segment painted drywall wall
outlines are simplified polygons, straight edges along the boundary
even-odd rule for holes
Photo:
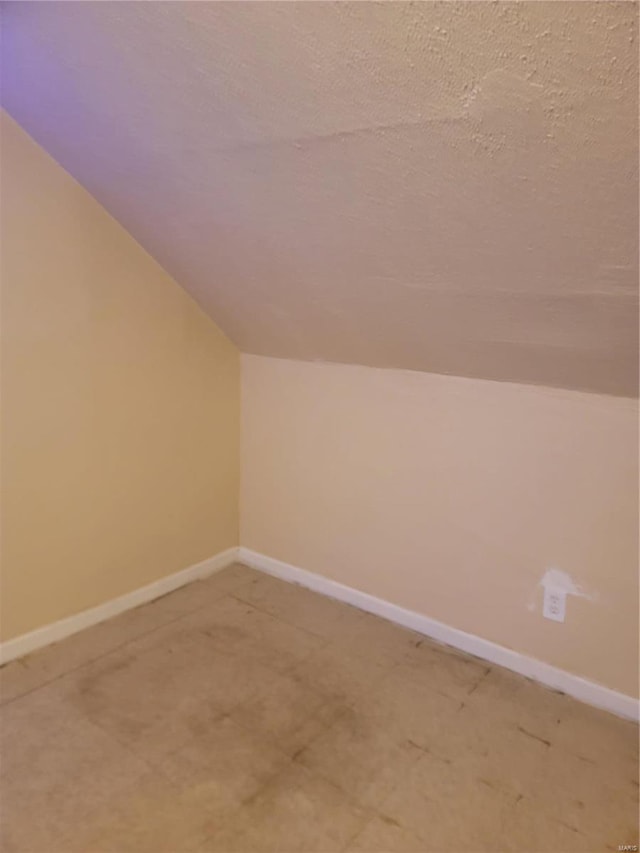
[[[241,541],[246,547],[346,584],[633,696],[638,696],[638,416],[634,400],[505,383],[430,375],[416,372],[303,362],[242,355],[242,414]],[[565,623],[542,619],[542,581],[564,579],[582,594],[568,596]]]
[[[42,150],[4,113],[0,125],[2,245],[2,636],[6,639],[132,590],[238,544],[237,493],[238,487],[239,357],[236,349],[194,302],[79,184]]]

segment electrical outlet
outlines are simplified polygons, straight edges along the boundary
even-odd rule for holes
[[[546,586],[544,592],[543,615],[546,618],[554,621],[565,622],[566,602],[566,591],[557,588]]]

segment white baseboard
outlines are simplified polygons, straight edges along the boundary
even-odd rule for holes
[[[233,547],[185,569],[162,578],[148,585],[84,611],[17,637],[0,644],[0,665],[25,655],[50,644],[61,640],[84,629],[109,619],[123,612],[144,604],[171,592],[191,582],[208,576],[224,568],[238,559],[238,547]]]
[[[423,634],[438,641],[533,679],[549,687],[563,692],[579,700],[631,720],[639,721],[639,700],[487,640],[452,627],[424,615],[401,607],[317,574],[305,570],[259,553],[244,547],[239,547],[238,560],[246,565],[286,581],[296,583],[322,594],[339,600]]]
[[[416,631],[438,641],[533,679],[549,687],[563,692],[581,701],[635,721],[640,717],[639,700],[487,640],[452,627],[419,613],[404,608],[322,576],[243,547],[234,547],[194,565],[112,600],[0,644],[0,664],[6,663],[171,592],[191,582],[208,576],[237,561],[286,581],[298,584]]]

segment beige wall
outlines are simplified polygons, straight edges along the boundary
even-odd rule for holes
[[[101,206],[12,121],[2,115],[2,346],[3,469],[2,632],[6,639],[144,585],[238,543],[237,504],[239,391],[238,352],[198,307]]]
[[[638,578],[637,573],[637,406],[626,399],[409,372],[243,356],[242,545],[329,577],[630,694],[637,695]],[[2,152],[2,636],[9,638],[132,590],[238,543],[238,352],[179,286],[140,247],[70,176],[3,114]],[[570,597],[565,624],[542,619],[540,579],[552,567],[568,572],[589,598]]]
[[[535,387],[401,371],[243,356],[241,538],[244,546],[331,578],[629,694],[638,694],[637,407],[631,400]],[[569,596],[565,624],[542,619],[540,581],[549,567],[567,572],[591,599]]]

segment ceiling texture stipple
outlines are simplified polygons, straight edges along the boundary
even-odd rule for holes
[[[244,352],[299,359],[335,361],[538,384],[634,396],[638,387],[638,5],[628,2],[258,3],[226,2],[30,2],[3,5],[3,103],[8,112],[110,211],[209,313]]]

